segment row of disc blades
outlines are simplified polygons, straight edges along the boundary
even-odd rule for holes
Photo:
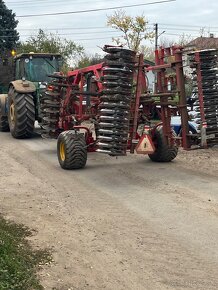
[[[40,125],[43,131],[42,133],[42,137],[47,138],[56,138],[57,136],[58,120],[59,120],[61,101],[60,90],[60,86],[56,85],[58,84],[57,77],[53,76],[51,81],[47,87],[47,88],[51,87],[53,89],[51,90],[47,89],[41,98],[40,102],[41,112],[41,116],[42,116]]]
[[[109,154],[115,156],[125,155],[128,141],[129,127],[130,106],[132,93],[133,75],[136,55],[134,51],[129,50],[118,47],[111,47],[105,46],[104,50],[107,54],[105,57],[105,65],[103,69],[103,76],[102,80],[103,88],[102,94],[100,98],[99,113],[99,126],[97,140],[97,145],[98,147],[97,152]]]
[[[210,134],[210,132],[218,132],[218,73],[217,62],[218,50],[203,50],[201,51],[190,54],[190,59],[192,68],[194,68],[193,72],[194,90],[195,95],[196,93],[195,111],[197,112],[197,116],[196,122],[201,125],[203,117],[202,114],[202,108],[204,114],[207,125],[207,133]],[[203,93],[203,103],[200,99],[199,87],[201,86]],[[200,66],[198,69],[198,64],[196,61],[196,54],[199,54],[200,62]],[[200,82],[197,76],[200,74],[201,78]]]

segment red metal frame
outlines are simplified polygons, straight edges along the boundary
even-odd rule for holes
[[[188,135],[188,120],[187,107],[185,93],[182,53],[182,47],[172,47],[167,49],[161,48],[155,52],[155,66],[147,67],[144,63],[143,54],[139,55],[136,67],[136,74],[135,78],[136,84],[136,88],[135,97],[131,105],[131,119],[129,135],[128,149],[133,154],[136,146],[142,136],[140,136],[137,130],[140,122],[140,118],[145,116],[149,123],[151,120],[150,112],[155,109],[161,117],[161,123],[152,126],[150,131],[153,138],[154,132],[157,126],[163,125],[164,135],[168,144],[172,144],[176,141],[171,128],[171,118],[174,109],[178,113],[180,112],[182,120],[182,143],[185,149],[191,148]],[[100,101],[100,97],[103,87],[101,80],[103,73],[103,69],[104,63],[100,63],[89,67],[68,72],[65,80],[59,79],[60,93],[64,96],[62,100],[58,125],[58,129],[65,130],[69,130],[73,129],[80,130],[85,130],[86,141],[90,151],[95,151],[95,140],[91,131],[82,122],[92,119],[97,123],[98,117],[98,108]],[[156,87],[154,95],[150,95],[147,91],[146,76],[145,78],[146,71],[152,71],[156,73],[157,79]],[[172,103],[171,98],[178,93],[180,97],[180,101],[177,107],[173,109],[171,107]],[[168,90],[168,83],[173,85],[177,84],[177,91]],[[153,96],[159,97],[159,102],[149,101]],[[174,70],[176,77],[168,74],[168,70]],[[140,102],[142,96],[149,100],[145,103]],[[84,89],[85,84],[90,86],[88,93]],[[157,103],[159,103],[160,109],[157,108]],[[87,80],[90,82],[88,85]]]
[[[132,104],[132,108],[131,109],[133,113],[133,127],[130,134],[130,153],[134,153],[135,145],[133,141],[138,139],[137,131],[138,123],[138,119],[140,102],[140,98],[142,93],[143,85],[143,84],[146,85],[145,79],[143,74],[144,68],[144,58],[143,54],[140,54],[138,63],[137,74],[137,85],[136,89],[135,100]],[[143,81],[144,78],[144,83]]]
[[[91,106],[87,109],[87,104],[84,100],[84,93],[85,77],[88,73],[92,73],[96,80],[95,85],[96,83],[96,89],[100,92],[102,89],[102,85],[100,81],[102,74],[103,63],[95,65],[83,69],[79,69],[74,71],[69,71],[67,74],[67,80],[65,84],[67,89],[66,88],[66,93],[63,101],[61,105],[59,123],[59,128],[63,128],[65,130],[69,130],[76,127],[74,126],[80,124],[84,121],[87,120],[97,115],[97,107],[99,103],[99,98],[95,96],[96,92],[93,91],[93,95],[87,94],[90,96],[90,100]]]
[[[146,68],[147,71],[154,71],[156,75],[155,94],[152,96],[158,96],[160,100],[160,115],[162,123],[164,133],[167,143],[171,144],[175,142],[175,138],[172,133],[171,122],[171,116],[175,114],[175,113],[181,115],[182,135],[182,144],[184,149],[188,150],[191,146],[189,132],[188,114],[187,107],[186,97],[185,92],[185,87],[183,67],[183,61],[182,57],[183,53],[183,48],[178,46],[175,46],[167,48],[161,48],[155,51],[155,66]],[[179,104],[176,105],[176,107],[172,108],[172,103],[169,98],[175,97],[177,93],[179,96]],[[168,85],[174,86],[177,85],[177,89],[174,91],[168,91]],[[168,70],[174,71],[175,77],[168,74]],[[154,130],[156,129],[154,126]]]

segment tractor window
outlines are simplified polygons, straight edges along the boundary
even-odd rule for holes
[[[15,71],[15,79],[21,79],[22,78],[20,72],[20,60],[19,58],[16,62]]]
[[[26,77],[25,71],[25,67],[24,63],[22,59],[17,59],[19,60],[16,60],[15,76],[15,79],[23,79],[21,78]]]
[[[35,82],[45,82],[49,81],[49,79],[48,75],[52,74],[56,71],[59,71],[59,63],[58,59],[54,58],[46,57],[41,58],[37,57],[33,57],[31,58],[26,58],[24,61],[25,75],[26,79]]]

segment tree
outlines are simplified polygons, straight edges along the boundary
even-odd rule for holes
[[[176,46],[174,45],[186,47],[193,39],[193,36],[192,36],[188,34],[182,33],[184,34],[181,34],[177,40],[167,39],[169,38],[162,38],[160,42],[160,46],[165,47]]]
[[[19,35],[16,29],[18,22],[15,18],[15,13],[13,13],[11,9],[10,11],[5,4],[4,1],[0,0],[0,53],[2,57],[6,57],[9,55],[9,51],[14,50],[19,39]]]
[[[140,52],[144,54],[144,57],[145,59],[150,61],[153,62],[155,61],[155,51],[154,47],[149,46],[145,46],[143,44],[140,48]]]
[[[113,28],[122,32],[123,34],[122,36],[117,38],[113,38],[113,41],[118,45],[122,45],[126,46],[130,49],[137,51],[141,51],[141,46],[143,41],[148,39],[150,40],[154,37],[154,33],[152,32],[148,32],[148,30],[147,26],[148,22],[143,15],[139,16],[133,17],[126,15],[125,11],[121,10],[117,10],[113,15],[108,17],[107,24],[109,26]]]
[[[103,62],[103,56],[100,55],[96,53],[97,54],[91,55],[84,54],[78,62],[77,66],[78,68],[82,68],[97,64]]]
[[[82,55],[84,51],[84,48],[80,45],[76,44],[74,41],[61,38],[56,34],[51,33],[47,34],[41,29],[40,29],[37,36],[30,36],[28,40],[25,42],[20,43],[20,44],[18,48],[18,52],[22,53],[27,52],[25,53],[33,52],[37,53],[41,52],[48,53],[59,53],[64,57],[65,61],[69,64],[78,60]]]

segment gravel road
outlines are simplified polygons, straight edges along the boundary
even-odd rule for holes
[[[206,290],[218,290],[218,148],[186,152],[181,151],[175,161],[168,164],[152,163],[146,156],[130,155],[118,159],[95,153],[90,153],[86,169],[77,171],[65,171],[60,168],[56,156],[56,141],[44,140],[36,137],[30,140],[13,140],[9,133],[0,133],[0,211],[8,218],[24,224],[36,230],[31,240],[36,247],[52,247],[54,264],[43,267],[39,273],[45,289],[106,290],[181,290],[185,289]]]

